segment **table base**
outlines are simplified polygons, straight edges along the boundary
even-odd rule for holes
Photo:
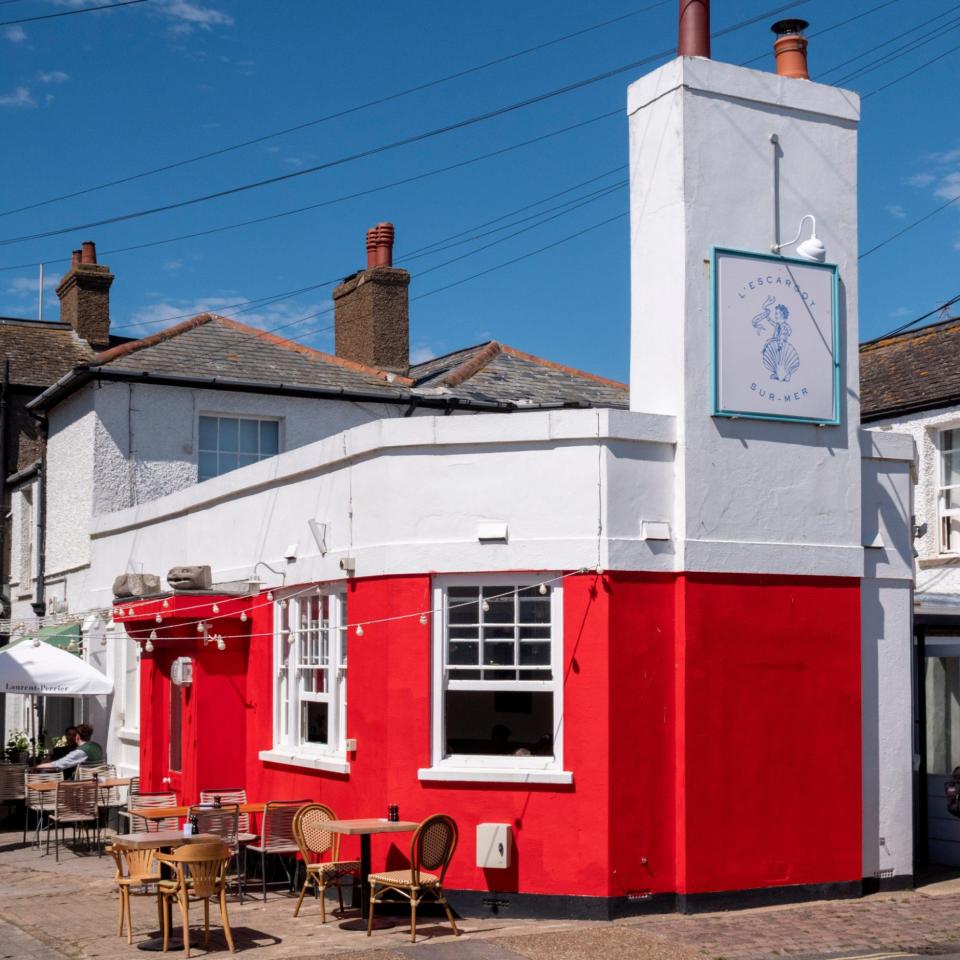
[[[136,949],[151,952],[163,952],[163,937],[154,937],[136,944]],[[168,944],[168,951],[179,951],[183,949],[183,943],[181,939],[176,939],[171,937]]]
[[[343,930],[356,931],[366,931],[368,927],[367,920],[361,917],[344,921],[338,924],[339,928]],[[398,925],[394,920],[374,916],[373,929],[387,929]]]

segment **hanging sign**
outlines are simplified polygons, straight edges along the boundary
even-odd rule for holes
[[[742,417],[826,424],[839,424],[840,400],[837,266],[775,256],[717,248],[713,250],[714,416]]]

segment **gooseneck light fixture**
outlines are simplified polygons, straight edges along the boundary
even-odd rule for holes
[[[797,246],[795,252],[797,257],[813,262],[823,263],[826,257],[825,244],[816,236],[816,222],[812,213],[802,216],[798,229],[797,235],[790,241],[784,243],[771,245],[772,252],[780,253],[783,248],[791,246],[799,242],[803,229],[804,220],[811,220],[811,235]]]

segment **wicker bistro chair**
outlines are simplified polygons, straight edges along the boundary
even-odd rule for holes
[[[238,825],[239,821],[239,804],[222,804],[219,808],[206,805],[194,805],[189,808],[188,817],[197,817],[198,833],[216,834],[230,850],[232,859],[236,861],[236,881],[241,903],[243,902],[243,879],[240,868],[240,849]]]
[[[154,809],[178,806],[176,794],[172,792],[162,793],[138,793],[135,798],[130,804],[131,808],[139,808]],[[179,823],[176,817],[165,818],[160,820],[148,820],[133,814],[129,814],[131,832],[155,830],[175,830],[179,828]]]
[[[458,830],[455,821],[447,815],[437,814],[422,821],[411,840],[410,869],[378,873],[369,875],[370,893],[367,936],[372,934],[375,904],[384,902],[386,893],[394,893],[409,900],[411,909],[411,942],[416,942],[416,910],[424,895],[429,894],[442,904],[455,935],[460,935],[442,888],[443,880],[457,844]]]
[[[26,769],[24,776],[25,813],[24,818],[24,834],[23,839],[25,844],[29,825],[29,813],[33,811],[38,832],[41,816],[52,809],[52,799],[43,793],[31,790],[33,784],[56,782],[64,782],[64,775],[62,771],[33,772]]]
[[[170,912],[167,906],[174,898],[179,903],[182,920],[185,957],[190,957],[189,920],[189,904],[191,900],[204,902],[204,947],[208,941],[210,899],[217,898],[222,925],[230,953],[235,951],[226,905],[227,868],[232,855],[230,848],[220,842],[186,844],[168,854],[158,853],[155,859],[172,867],[175,875],[172,880],[161,880],[158,885],[158,902],[161,908],[163,927],[163,952],[168,950],[170,927]]]
[[[132,944],[132,922],[130,902],[131,895],[157,896],[157,885],[161,879],[159,862],[155,858],[156,851],[151,849],[143,850],[123,850],[111,845],[107,849],[114,859],[116,867],[115,880],[119,894],[118,936],[122,936],[126,925],[128,944]],[[162,928],[163,922],[161,904],[158,898],[158,922]]]
[[[308,887],[313,886],[318,890],[322,923],[326,923],[325,910],[325,889],[328,884],[336,886],[341,913],[344,908],[341,880],[348,876],[355,878],[359,876],[360,864],[357,860],[343,861],[339,860],[340,835],[332,833],[324,828],[327,821],[337,819],[332,810],[323,804],[311,803],[299,809],[293,818],[293,833],[300,850],[306,869],[305,879],[294,912],[294,918],[298,915]],[[329,852],[330,859],[324,859]]]
[[[266,903],[266,856],[270,854],[279,856],[292,891],[293,879],[287,865],[287,860],[296,856],[301,852],[293,834],[293,819],[299,809],[311,801],[305,800],[297,801],[270,801],[265,804],[261,822],[261,837],[259,842],[248,846],[247,850],[260,854],[261,877],[263,898]]]
[[[13,764],[1,763],[0,768],[0,805],[11,807],[18,802],[25,800],[25,784],[26,764]]]
[[[95,842],[99,845],[99,818],[97,804],[97,787],[93,781],[63,781],[58,784],[55,796],[55,805],[49,816],[46,843],[46,853],[49,853],[50,828],[54,830],[56,859],[59,862],[59,848],[61,836],[64,826],[73,825],[75,841],[78,827],[84,827],[89,842],[90,826],[94,829]]]

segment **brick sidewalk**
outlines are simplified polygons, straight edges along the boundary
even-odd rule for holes
[[[335,921],[321,926],[316,905],[307,900],[301,918],[292,918],[293,901],[284,894],[272,893],[267,903],[249,897],[243,905],[233,899],[228,907],[239,953],[254,951],[265,960],[338,956],[338,960],[407,960],[427,949],[431,960],[575,960],[588,956],[611,960],[760,960],[767,957],[879,952],[885,950],[927,954],[960,952],[960,890],[937,894],[907,892],[849,900],[688,916],[668,915],[633,918],[613,923],[466,918],[460,923],[464,935],[454,940],[446,923],[424,917],[419,926],[423,939],[411,947],[406,925],[374,932],[373,937],[341,930]],[[148,897],[133,900],[135,946],[115,936],[117,909],[110,858],[62,853],[60,864],[19,843],[19,835],[0,835],[0,960],[78,960],[140,957],[135,944],[155,932],[156,912]],[[212,910],[210,955],[227,953]],[[207,956],[196,935],[192,955]],[[198,905],[193,914],[195,924],[202,914]]]

